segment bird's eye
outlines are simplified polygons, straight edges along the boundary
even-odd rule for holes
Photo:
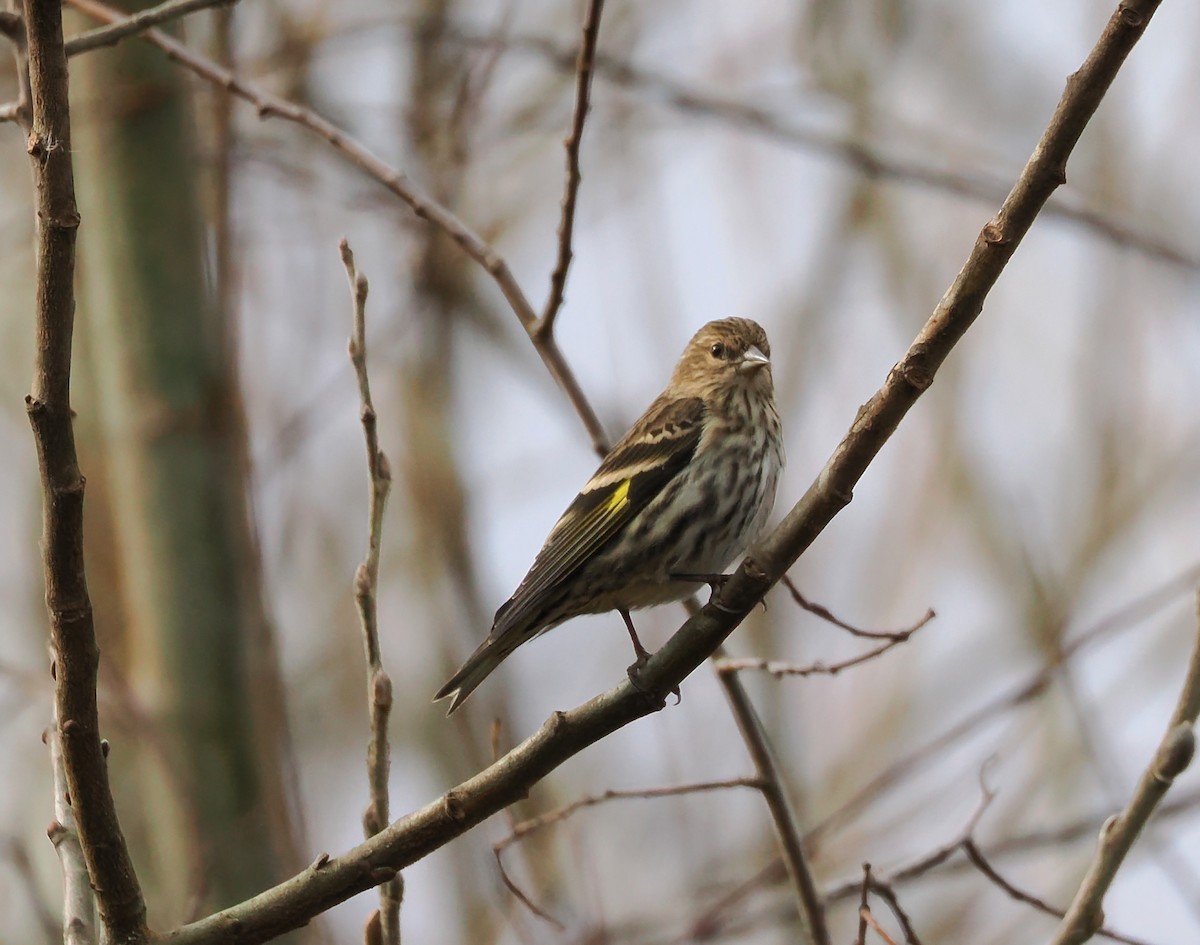
[[[726,346],[722,343],[716,343],[711,346],[710,351],[711,356],[715,359],[721,359],[725,357],[726,353]]]

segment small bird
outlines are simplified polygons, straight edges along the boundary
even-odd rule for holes
[[[574,616],[618,610],[624,620],[638,658],[631,672],[649,656],[638,640],[628,611],[683,599],[705,583],[714,583],[731,560],[756,538],[771,511],[784,458],[780,420],[774,403],[768,339],[759,324],[740,317],[706,323],[688,343],[666,388],[609,453],[551,531],[529,571],[509,600],[497,610],[490,634],[437,693],[434,702],[452,696],[448,716],[515,648]]]

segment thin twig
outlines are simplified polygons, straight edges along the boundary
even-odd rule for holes
[[[804,666],[783,661],[749,657],[745,658],[722,657],[713,661],[717,671],[722,674],[752,670],[764,671],[778,678],[786,676],[799,676],[804,677],[821,674],[835,676],[843,670],[862,664],[876,658],[907,641],[916,632],[936,616],[931,608],[914,627],[901,632],[880,634],[864,631],[857,631],[858,636],[884,637],[885,641],[876,647],[854,657],[830,664],[819,661]]]
[[[616,800],[648,800],[736,788],[762,789],[762,782],[759,778],[744,777],[738,778],[638,790],[607,790],[597,795],[589,795],[514,825],[509,835],[492,845],[497,852],[502,852],[509,846],[524,839],[527,835],[552,824],[562,822],[581,810]]]
[[[390,820],[389,799],[390,746],[388,736],[388,723],[393,702],[392,683],[382,664],[378,632],[377,594],[383,519],[392,480],[387,457],[379,447],[376,414],[371,395],[368,375],[365,312],[368,289],[367,278],[356,270],[352,249],[344,237],[338,246],[350,285],[353,303],[353,329],[347,350],[357,379],[361,406],[360,417],[366,446],[369,481],[368,508],[368,540],[365,558],[355,571],[354,592],[362,630],[367,668],[370,733],[367,761],[370,801],[363,817],[364,834],[368,840],[386,827]],[[369,923],[377,923],[378,939],[382,945],[398,945],[400,938],[399,911],[403,895],[403,880],[398,872],[379,886],[379,910]]]
[[[968,838],[961,843],[961,848],[969,862],[984,876],[1013,899],[1026,904],[1043,913],[1062,920],[1066,912],[1047,903],[1043,900],[1017,887],[1001,875],[996,870],[984,856],[973,839]],[[1094,934],[1127,945],[1149,945],[1147,941],[1118,933],[1104,926],[1096,928]]]
[[[446,207],[418,187],[407,175],[386,163],[357,140],[313,110],[273,94],[244,79],[154,28],[137,34],[139,38],[160,48],[168,57],[207,81],[254,105],[260,118],[277,118],[292,122],[325,140],[343,158],[405,202],[416,216],[442,230],[493,279],[531,340],[548,371],[562,389],[586,428],[595,451],[603,457],[609,446],[604,430],[552,335],[539,337],[537,330],[538,317],[505,260],[492,245]],[[96,0],[67,0],[71,5],[89,15],[113,24],[124,19],[120,12]]]
[[[1177,704],[1153,759],[1142,775],[1126,808],[1108,820],[1101,829],[1098,847],[1092,862],[1061,925],[1052,941],[1052,945],[1081,945],[1099,929],[1103,920],[1102,900],[1130,849],[1155,808],[1175,779],[1191,762],[1195,749],[1194,724],[1200,711],[1200,597],[1198,597],[1197,634]]]
[[[869,863],[864,862],[862,868],[863,876],[860,884],[861,890],[858,914],[859,920],[855,945],[865,945],[867,929],[867,915],[869,911],[869,892],[871,884],[871,867]]]
[[[510,876],[505,867],[502,855],[507,848],[532,833],[552,824],[564,821],[580,810],[616,800],[654,799],[742,787],[761,790],[762,784],[758,778],[738,778],[724,780],[638,790],[608,790],[598,795],[589,795],[519,823],[510,824],[510,834],[493,845],[493,850],[504,884],[532,912],[560,929],[565,928],[560,921],[537,905]]]
[[[923,876],[950,860],[962,847],[963,843],[972,838],[979,823],[995,798],[995,792],[987,785],[985,775],[988,766],[986,762],[979,774],[981,794],[977,806],[965,825],[952,840],[941,845],[907,866],[897,869],[885,880],[877,876],[873,877],[873,883],[884,885],[907,881]],[[853,896],[858,888],[859,880],[847,880],[826,892],[826,901],[831,902],[844,900]]]
[[[83,515],[84,483],[76,452],[70,394],[74,307],[75,247],[79,216],[75,201],[71,148],[67,61],[63,45],[62,10],[58,0],[25,0],[31,110],[27,149],[31,159],[36,201],[36,341],[34,377],[26,405],[36,444],[43,501],[43,565],[55,681],[55,710],[69,796],[103,926],[111,941],[134,945],[146,941],[145,904],[115,809],[99,727],[96,692],[99,655],[83,558]]]
[[[860,909],[860,917],[883,941],[885,945],[898,945],[880,925],[870,911],[868,907],[865,906]]]
[[[589,0],[582,28],[582,36],[575,69],[576,75],[575,94],[571,129],[564,143],[566,154],[566,177],[561,205],[561,217],[558,229],[558,255],[550,280],[550,291],[541,316],[534,333],[537,338],[546,338],[553,334],[555,320],[563,302],[566,279],[573,254],[572,247],[573,228],[578,190],[581,181],[580,162],[580,149],[585,121],[588,111],[603,0]]]
[[[928,609],[925,615],[910,627],[897,631],[875,631],[858,628],[838,618],[825,606],[808,600],[799,590],[789,575],[784,575],[780,582],[786,587],[793,599],[800,607],[827,622],[860,638],[887,640],[904,642],[937,615],[932,608]]]
[[[239,0],[169,0],[163,3],[127,16],[107,26],[92,29],[72,37],[65,42],[68,57],[99,48],[115,45],[121,41],[154,27],[202,10],[235,5]]]
[[[733,673],[718,673],[717,678],[724,691],[761,783],[760,789],[769,810],[783,857],[796,897],[803,941],[808,945],[831,945],[831,939],[825,917],[823,903],[805,853],[802,832],[784,782],[784,777],[762,723],[739,677]],[[718,650],[718,662],[722,651]]]
[[[406,867],[527,794],[530,787],[569,758],[623,726],[663,707],[667,695],[725,640],[852,496],[850,491],[982,309],[984,300],[1049,196],[1061,182],[1066,161],[1130,50],[1144,31],[1157,2],[1129,0],[1114,15],[1081,70],[1073,76],[1040,142],[996,218],[985,226],[963,268],[912,345],[859,415],[809,491],[696,616],[692,617],[645,663],[636,690],[628,680],[571,711],[554,713],[539,731],[493,764],[434,801],[389,825],[385,830],[337,858],[323,856],[305,872],[250,899],[163,936],[174,945],[226,942],[235,930],[241,945],[254,945],[300,925],[319,912],[379,882],[373,871]]]
[[[871,884],[871,889],[886,902],[905,936],[906,945],[921,945],[910,918],[902,907],[895,891],[889,884],[872,877]]]
[[[63,920],[62,935],[65,945],[95,945],[97,938],[95,915],[95,903],[83,850],[79,837],[67,785],[66,772],[56,723],[54,728],[44,733],[43,738],[49,749],[53,775],[55,819],[48,828],[47,834],[58,856],[63,875]]]

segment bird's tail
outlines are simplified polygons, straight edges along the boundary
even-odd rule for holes
[[[435,702],[452,697],[446,716],[453,714],[465,700],[484,680],[511,652],[513,647],[506,647],[501,640],[489,636],[471,655],[437,693],[434,698]]]

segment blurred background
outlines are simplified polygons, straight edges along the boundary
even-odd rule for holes
[[[450,721],[430,697],[477,642],[596,461],[584,430],[487,274],[318,138],[215,91],[144,43],[130,42],[72,60],[73,142],[83,223],[74,397],[88,497],[88,572],[104,654],[101,699],[117,801],[159,929],[237,900],[359,840],[366,801],[366,674],[351,585],[366,539],[366,469],[354,379],[345,352],[352,310],[336,241],[347,236],[369,281],[369,357],[381,438],[396,478],[385,524],[380,612],[383,660],[397,687],[391,731],[393,817],[426,803],[492,758],[491,719],[500,718],[500,750],[624,677],[629,643],[617,615],[576,620],[517,652]],[[855,883],[866,860],[882,879],[960,837],[981,799],[980,769],[997,795],[974,834],[1004,877],[1058,907],[1070,902],[1102,819],[1123,803],[1162,735],[1194,636],[1200,567],[1200,265],[1198,8],[1166,2],[1083,137],[1061,189],[1020,248],[972,329],[836,519],[790,573],[805,594],[859,627],[902,629],[932,606],[938,617],[901,648],[832,677],[743,675],[782,759],[823,889]],[[789,458],[775,519],[796,501],[935,305],[1016,175],[1112,10],[1111,2],[965,4],[934,0],[695,2],[609,3],[584,144],[574,260],[557,329],[560,347],[614,439],[659,391],[685,342],[704,321],[738,313],[768,330]],[[538,309],[553,266],[582,4],[545,2],[252,0],[191,18],[177,31],[194,50],[331,119],[448,206],[497,247]],[[404,933],[414,943],[791,943],[796,919],[762,798],[744,788],[593,806],[506,850],[510,875],[563,929],[535,917],[504,887],[491,848],[512,826],[499,816],[405,872]],[[32,371],[32,212],[22,133],[0,126],[0,885],[1,943],[58,940],[59,866],[43,832],[54,811],[44,730],[52,713],[39,556],[40,496],[23,401]],[[681,703],[627,728],[558,769],[512,812],[518,820],[592,794],[732,778],[754,773],[710,667],[685,682]],[[1194,941],[1200,930],[1200,779],[1186,774],[1105,901],[1110,927],[1156,945]],[[1056,921],[1009,897],[958,856],[894,887],[924,944],[1047,939]],[[730,654],[804,663],[846,660],[871,646],[797,608],[781,589],[729,641]],[[342,904],[295,941],[356,942],[375,897]],[[664,606],[637,619],[643,641],[657,647],[682,620],[682,608]],[[830,905],[835,940],[854,936],[856,892]],[[0,100],[17,88],[8,57],[0,63]]]

